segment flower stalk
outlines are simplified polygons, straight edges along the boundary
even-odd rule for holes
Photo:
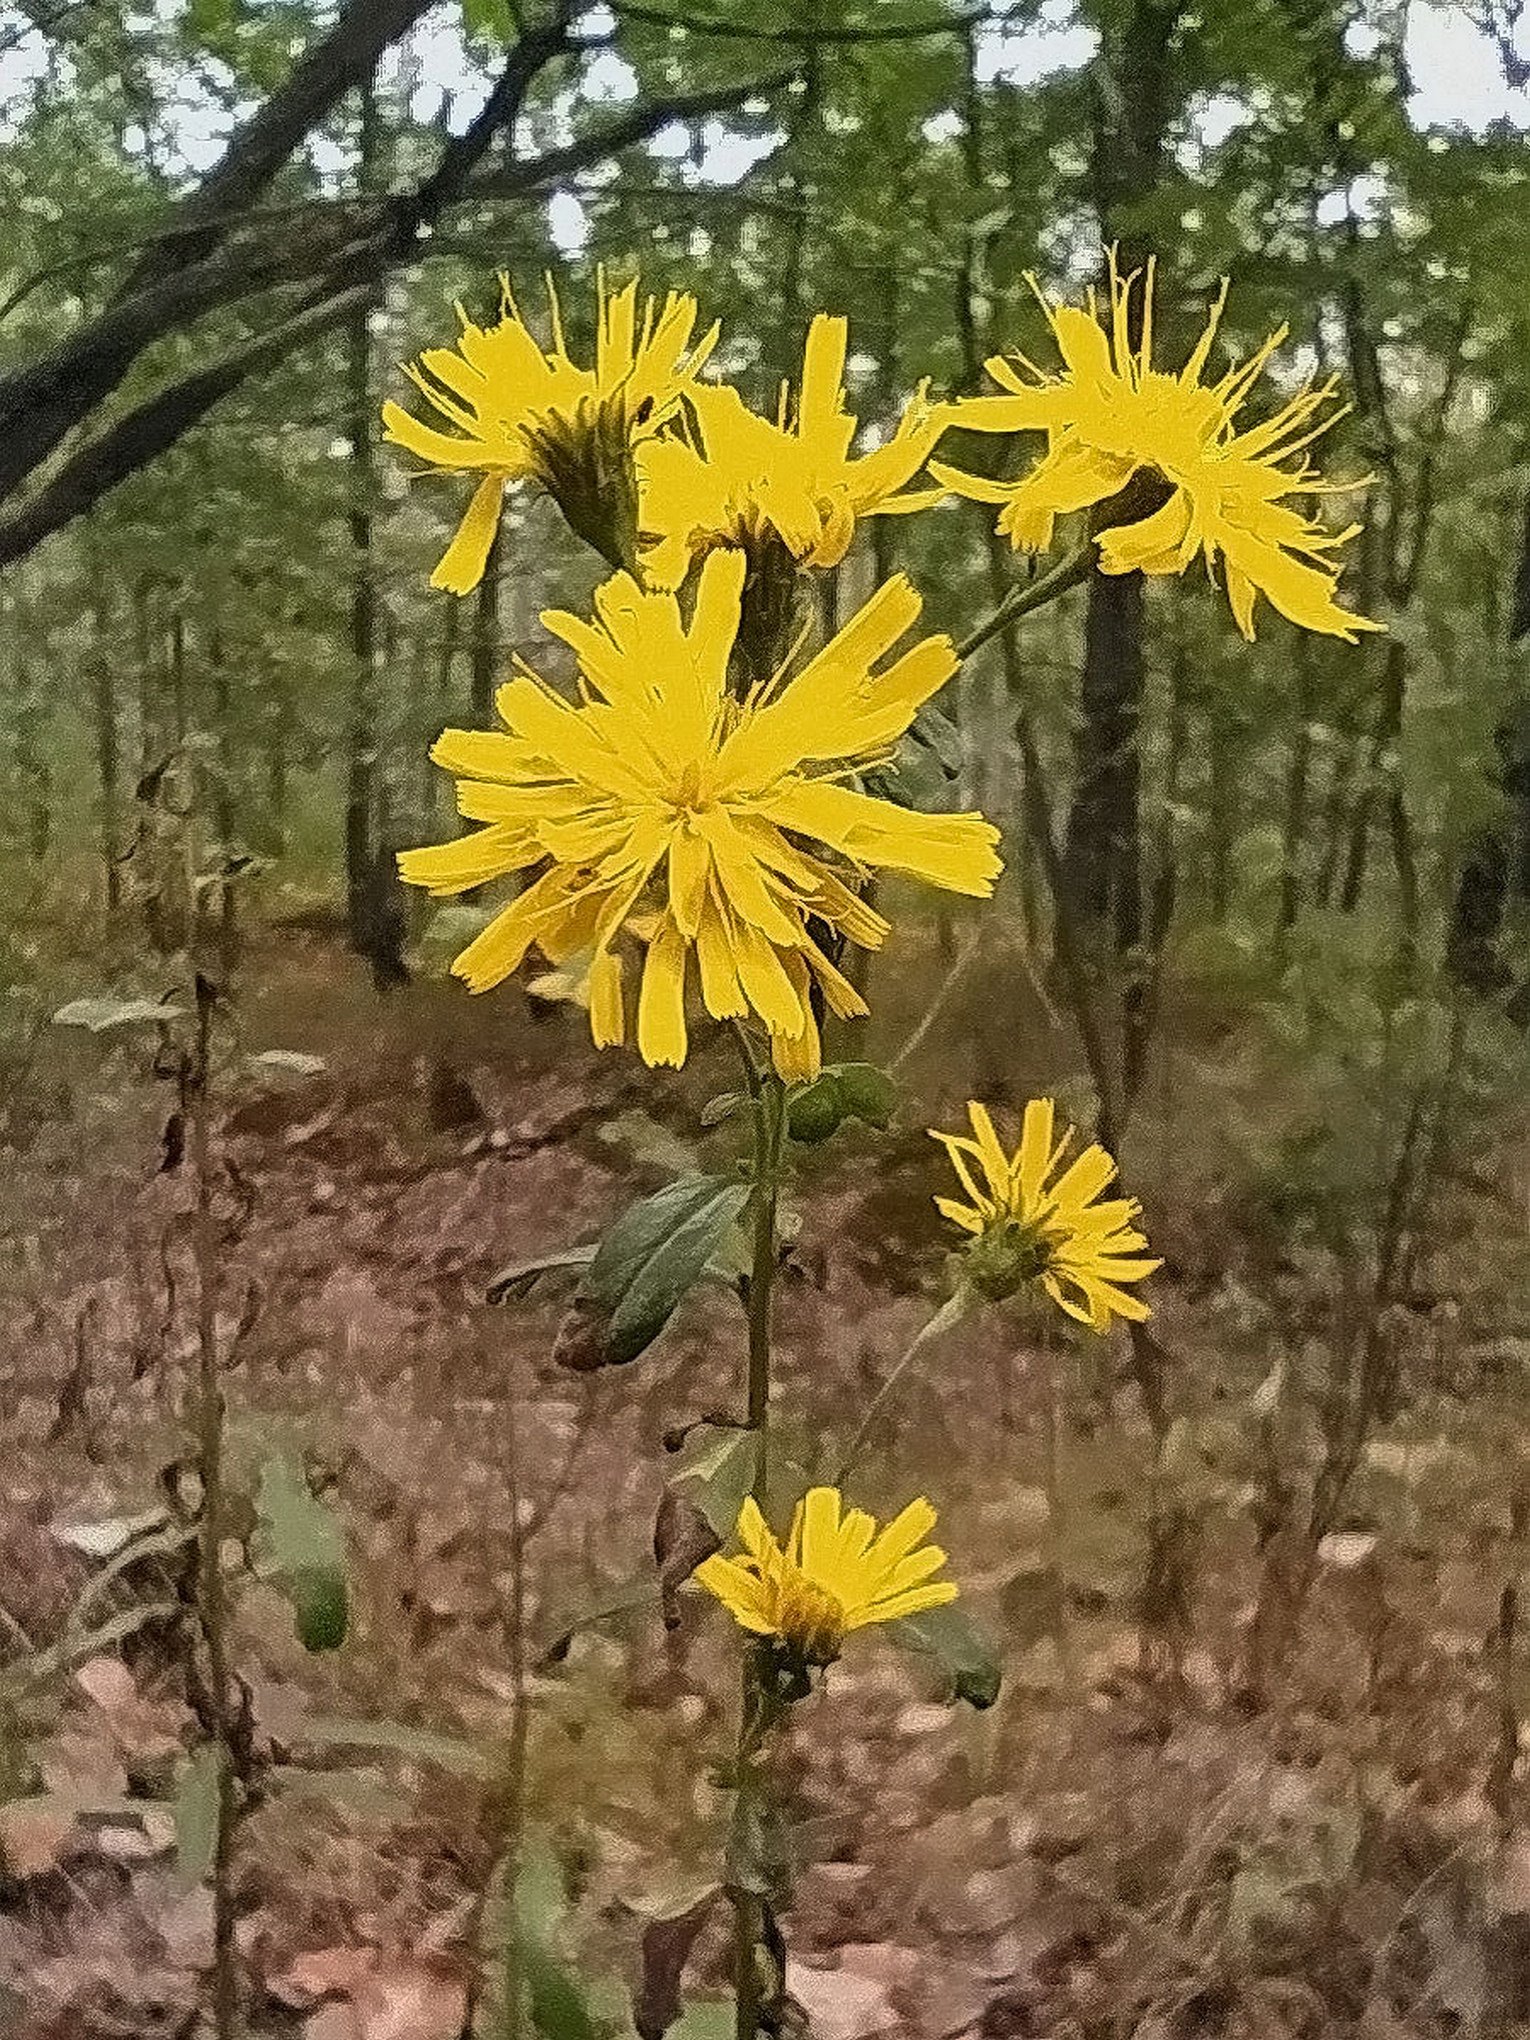
[[[778,1213],[786,1123],[786,1089],[773,1068],[760,1069],[743,1028],[735,1029],[752,1101],[753,1143],[752,1245],[747,1297],[747,1368],[746,1423],[754,1444],[751,1493],[762,1506],[767,1492],[773,1295],[778,1259]],[[736,1754],[734,1834],[744,1840],[767,1825],[763,1802],[769,1788],[761,1760],[782,1707],[764,1673],[762,1648],[745,1651],[742,1667],[739,1735]],[[732,1886],[735,1921],[736,2040],[756,2040],[764,1996],[758,1953],[764,1941],[765,1905],[761,1894],[735,1879]]]

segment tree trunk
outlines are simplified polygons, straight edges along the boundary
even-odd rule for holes
[[[44,728],[44,710],[34,667],[23,652],[17,656],[14,669],[15,705],[15,762],[24,812],[27,854],[34,863],[44,863],[51,847],[53,778]]]
[[[377,758],[377,582],[373,553],[375,488],[375,409],[372,386],[371,302],[353,311],[346,327],[347,387],[352,573],[350,615],[350,683],[347,722],[345,828],[344,846],[348,936],[353,947],[364,955],[370,950],[369,907],[373,873],[378,853],[376,803]],[[372,184],[377,152],[377,102],[375,76],[361,88],[357,186],[364,193]]]
[[[1299,634],[1295,645],[1296,721],[1291,736],[1282,825],[1282,848],[1276,921],[1273,932],[1277,958],[1283,961],[1300,912],[1302,871],[1308,818],[1312,755],[1311,725],[1314,710],[1313,653],[1307,634]]]
[[[1142,934],[1141,774],[1137,747],[1145,671],[1143,586],[1141,575],[1107,576],[1096,570],[1090,581],[1075,789],[1064,844],[1065,879],[1074,911],[1108,935],[1119,955],[1135,948]],[[1177,84],[1172,47],[1184,0],[1131,0],[1104,31],[1094,74],[1091,180],[1103,239],[1125,271],[1143,268],[1152,250],[1141,233],[1140,209],[1159,188]],[[1141,342],[1141,294],[1131,307],[1132,341]]]
[[[87,550],[89,597],[89,646],[87,657],[98,790],[98,822],[104,883],[104,902],[108,919],[115,917],[123,904],[119,838],[120,786],[120,749],[114,681],[114,665],[107,648],[110,613],[105,580],[94,546]]]
[[[237,855],[238,817],[237,807],[238,759],[233,723],[233,705],[229,669],[221,632],[214,624],[208,637],[207,652],[214,740],[213,822],[216,833],[216,853],[222,876],[218,889],[218,946],[221,980],[225,985],[232,979],[240,954]]]

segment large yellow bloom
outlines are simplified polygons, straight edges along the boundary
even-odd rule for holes
[[[510,872],[536,870],[536,877],[458,957],[453,968],[476,992],[504,980],[535,943],[555,966],[588,949],[591,1026],[597,1044],[621,1044],[627,1033],[621,936],[647,942],[635,1028],[638,1048],[650,1064],[680,1065],[688,1052],[684,997],[694,963],[704,1006],[718,1020],[759,1016],[779,1071],[790,1079],[814,1075],[821,1055],[810,986],[841,1016],[865,1011],[859,996],[813,939],[810,916],[864,947],[879,947],[889,926],[845,881],[872,867],[902,871],[954,891],[986,897],[998,873],[997,832],[979,816],[917,814],[844,783],[853,768],[883,759],[958,664],[947,637],[927,638],[876,670],[920,615],[921,601],[904,577],[891,578],[800,672],[736,698],[727,685],[746,565],[741,553],[719,550],[703,562],[688,625],[673,594],[643,590],[626,574],[612,577],[595,594],[595,624],[552,610],[541,621],[577,654],[583,697],[573,706],[527,670],[500,690],[497,704],[508,734],[447,730],[431,755],[460,778],[459,807],[484,828],[454,843],[402,853],[403,877],[444,895]]]
[[[1096,1201],[1117,1175],[1116,1165],[1102,1145],[1091,1144],[1053,1181],[1074,1136],[1071,1127],[1057,1132],[1052,1100],[1031,1100],[1025,1108],[1019,1149],[1007,1155],[984,1105],[968,1103],[973,1137],[931,1130],[947,1150],[968,1202],[942,1196],[934,1200],[941,1213],[974,1238],[969,1252],[975,1281],[994,1294],[1009,1294],[1037,1283],[1064,1312],[1098,1332],[1108,1330],[1113,1315],[1142,1322],[1150,1318],[1149,1306],[1120,1286],[1150,1276],[1162,1262],[1141,1256],[1147,1240],[1135,1227],[1141,1208],[1135,1199]]]
[[[1098,534],[1100,567],[1107,573],[1179,574],[1199,555],[1223,559],[1227,594],[1239,630],[1252,640],[1255,599],[1261,593],[1288,619],[1313,631],[1346,638],[1383,627],[1339,607],[1334,598],[1339,567],[1333,556],[1360,528],[1331,533],[1288,498],[1341,492],[1358,484],[1326,482],[1300,454],[1344,413],[1318,417],[1335,395],[1335,381],[1305,385],[1262,424],[1239,430],[1235,421],[1268,361],[1288,334],[1285,326],[1214,384],[1201,383],[1227,295],[1225,281],[1201,337],[1178,375],[1152,367],[1152,264],[1142,279],[1141,345],[1132,345],[1129,313],[1136,272],[1122,279],[1110,262],[1110,332],[1099,324],[1092,290],[1086,310],[1049,302],[1033,281],[1064,361],[1062,375],[1048,375],[1020,356],[990,358],[985,367],[1005,395],[974,397],[949,406],[949,424],[985,432],[1046,431],[1049,450],[1014,482],[995,481],[932,462],[932,474],[962,495],[1003,506],[997,527],[1018,548],[1046,548],[1057,517],[1106,503],[1140,475],[1148,506]]]
[[[620,465],[634,444],[669,420],[717,342],[716,324],[692,345],[698,305],[690,295],[668,294],[661,309],[648,298],[639,317],[636,281],[610,295],[600,274],[594,366],[578,366],[568,354],[556,293],[547,280],[552,346],[545,352],[528,329],[502,276],[502,317],[490,328],[479,327],[457,306],[462,331],[455,349],[429,349],[405,370],[431,407],[461,435],[444,434],[391,401],[382,407],[386,437],[443,471],[485,471],[453,540],[432,576],[432,585],[463,595],[481,580],[507,484],[532,477],[554,494],[576,531],[609,552],[600,525],[621,485]]]
[[[831,1664],[850,1632],[947,1604],[958,1596],[955,1582],[930,1580],[946,1561],[943,1549],[923,1542],[937,1520],[935,1509],[923,1497],[909,1504],[879,1535],[875,1518],[858,1508],[845,1511],[838,1489],[815,1486],[797,1507],[784,1546],[775,1539],[753,1498],[745,1500],[736,1525],[744,1555],[737,1558],[711,1556],[698,1567],[694,1577],[728,1609],[742,1627],[758,1635],[776,1638],[806,1664]]]
[[[689,396],[695,434],[647,440],[639,454],[641,520],[646,541],[645,571],[659,586],[678,587],[693,557],[720,544],[754,547],[774,536],[798,565],[829,568],[845,557],[859,517],[913,511],[938,498],[940,489],[903,493],[935,445],[945,422],[940,408],[929,403],[922,384],[887,443],[857,458],[850,455],[858,421],[847,409],[843,381],[849,328],[844,317],[819,314],[810,325],[795,410],[784,385],[776,421],[750,412],[735,390],[724,386],[699,387]]]

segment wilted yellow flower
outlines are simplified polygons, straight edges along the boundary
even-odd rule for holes
[[[950,640],[931,636],[874,670],[919,617],[921,601],[903,576],[891,578],[799,672],[735,697],[727,683],[746,565],[740,552],[718,551],[704,561],[687,625],[674,594],[648,591],[620,573],[595,593],[595,624],[552,610],[541,621],[576,652],[584,684],[573,706],[526,669],[498,693],[506,734],[447,730],[431,755],[458,778],[460,811],[486,827],[454,843],[402,853],[402,875],[440,895],[460,892],[512,871],[538,874],[456,959],[453,968],[477,992],[503,981],[535,943],[554,966],[588,950],[591,1030],[598,1045],[620,1044],[628,1034],[620,937],[646,943],[636,1021],[637,1046],[649,1064],[681,1065],[687,1052],[685,996],[694,963],[704,1007],[719,1021],[759,1016],[779,1072],[794,1080],[817,1073],[821,1049],[809,991],[815,981],[830,1009],[846,1017],[866,1010],[858,994],[813,939],[810,916],[866,948],[881,944],[889,926],[845,881],[871,868],[897,869],[956,892],[987,896],[998,872],[997,832],[979,816],[917,814],[844,783],[854,767],[885,759],[921,706],[957,669]]]
[[[849,324],[843,317],[819,314],[809,328],[795,409],[784,385],[775,422],[751,412],[732,388],[712,385],[690,393],[695,433],[648,440],[640,450],[640,518],[646,542],[645,571],[659,586],[678,587],[693,557],[720,544],[754,548],[774,535],[798,565],[829,568],[845,557],[859,517],[913,511],[938,498],[939,488],[902,494],[937,442],[944,420],[920,387],[887,442],[857,458],[850,455],[858,421],[845,408],[844,374]]]
[[[1142,1280],[1162,1265],[1159,1259],[1141,1258],[1147,1240],[1135,1227],[1141,1208],[1134,1198],[1096,1202],[1117,1175],[1116,1164],[1100,1144],[1089,1144],[1054,1182],[1074,1135],[1066,1125],[1058,1135],[1052,1100],[1031,1100],[1025,1108],[1020,1146],[1013,1156],[1007,1155],[985,1107],[975,1100],[968,1105],[973,1137],[932,1130],[932,1136],[945,1146],[969,1202],[939,1196],[934,1200],[941,1213],[974,1238],[968,1250],[971,1277],[985,1293],[1003,1296],[1037,1283],[1064,1312],[1098,1332],[1108,1330],[1113,1316],[1145,1322],[1150,1307],[1119,1285]]]
[[[554,495],[572,527],[616,563],[613,529],[623,522],[636,531],[635,477],[631,473],[631,447],[668,421],[716,344],[716,325],[692,345],[698,305],[690,295],[668,294],[661,309],[647,298],[639,315],[636,281],[609,295],[600,275],[594,367],[578,366],[568,354],[556,292],[547,279],[552,345],[545,351],[528,329],[502,276],[502,316],[491,328],[478,327],[458,305],[462,331],[455,349],[428,349],[405,371],[433,409],[458,431],[454,436],[422,422],[393,401],[383,405],[385,436],[441,470],[484,472],[454,539],[432,575],[432,585],[463,595],[480,581],[499,521],[505,485],[531,477]]]
[[[946,1563],[943,1549],[923,1542],[937,1521],[936,1511],[923,1497],[913,1501],[879,1533],[874,1517],[858,1509],[845,1510],[838,1488],[814,1487],[797,1507],[784,1545],[776,1541],[753,1498],[745,1500],[736,1527],[744,1554],[737,1558],[711,1556],[698,1567],[694,1578],[726,1607],[745,1630],[777,1639],[803,1663],[823,1666],[833,1662],[850,1632],[947,1604],[958,1596],[956,1583],[930,1579]]]
[[[1251,640],[1257,594],[1301,627],[1347,639],[1383,627],[1339,607],[1334,599],[1339,567],[1333,556],[1361,527],[1331,533],[1285,498],[1343,492],[1359,484],[1326,482],[1300,453],[1345,413],[1318,416],[1335,398],[1336,381],[1308,382],[1264,423],[1239,430],[1234,422],[1270,358],[1288,335],[1285,325],[1214,384],[1201,383],[1226,299],[1225,281],[1201,337],[1178,375],[1152,368],[1153,265],[1142,279],[1141,342],[1134,347],[1130,333],[1131,295],[1138,273],[1121,278],[1111,257],[1108,334],[1099,323],[1092,289],[1087,310],[1050,303],[1031,278],[1063,357],[1064,373],[1049,376],[1021,356],[989,358],[987,372],[1006,394],[965,399],[949,407],[949,424],[987,432],[1046,431],[1047,453],[1015,482],[994,481],[933,462],[932,474],[962,495],[1003,506],[997,527],[1017,549],[1049,546],[1056,517],[1106,503],[1140,475],[1145,507],[1122,508],[1128,520],[1098,532],[1099,564],[1106,573],[1180,574],[1198,555],[1223,560],[1228,599],[1240,631]]]

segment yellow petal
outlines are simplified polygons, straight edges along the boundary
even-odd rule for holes
[[[501,472],[490,472],[481,480],[449,546],[431,576],[432,586],[460,596],[470,592],[482,578],[500,520],[505,478]]]
[[[589,1003],[592,1037],[597,1047],[621,1046],[625,1037],[625,1022],[623,988],[623,968],[620,956],[608,949],[597,954],[591,964],[589,980]]]
[[[648,947],[640,991],[638,1017],[638,1047],[644,1061],[651,1066],[681,1067],[685,1060],[688,1046],[684,1008],[685,963],[690,949],[673,922],[666,920]]]

